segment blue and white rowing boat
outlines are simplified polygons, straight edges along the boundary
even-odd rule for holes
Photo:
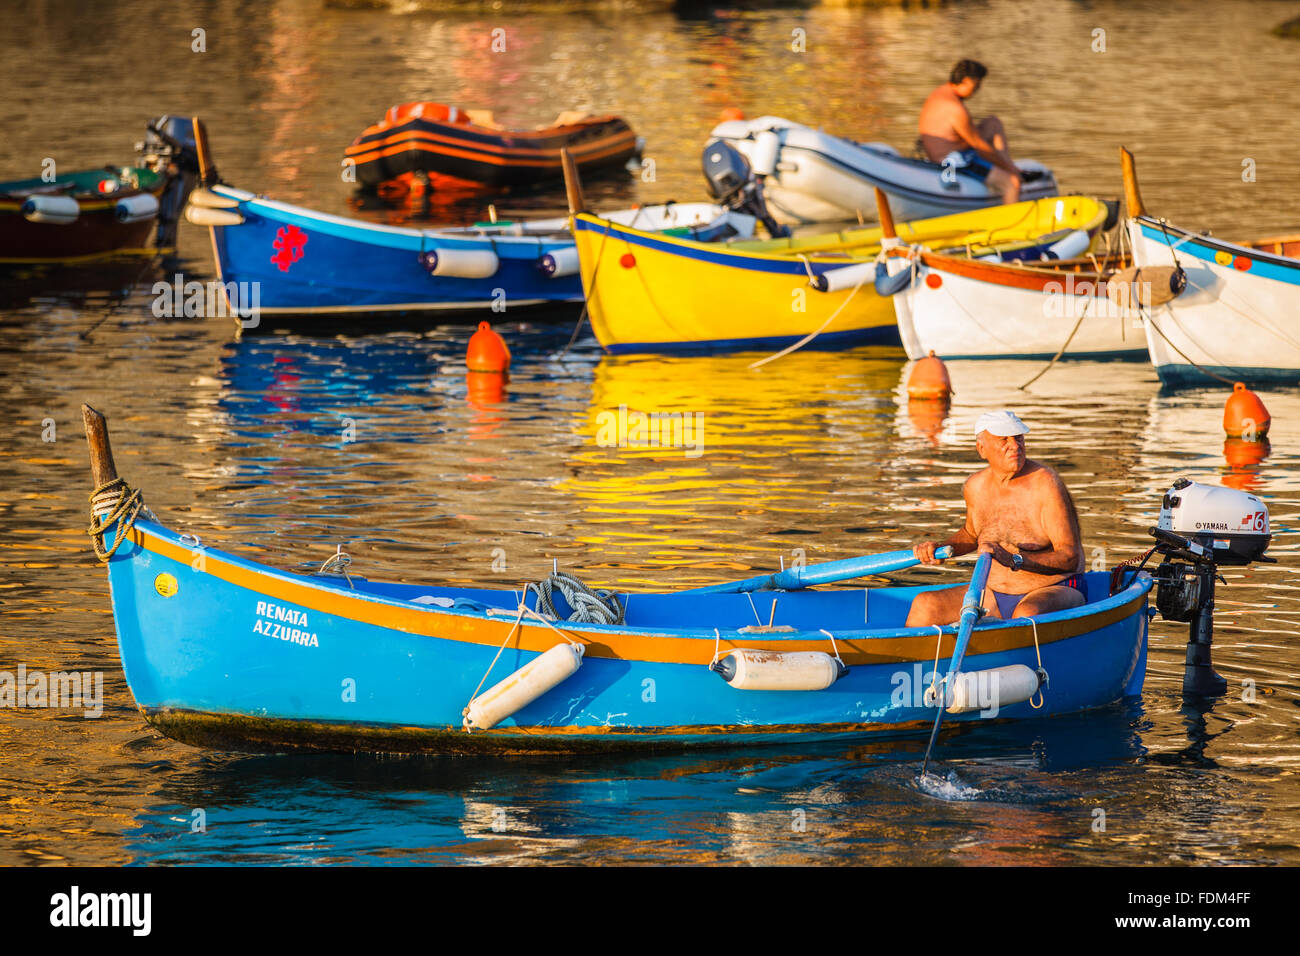
[[[212,185],[192,193],[186,215],[189,222],[210,228],[217,270],[231,313],[255,311],[266,316],[502,310],[582,301],[583,296],[574,245],[566,218],[428,229],[387,226],[318,212],[222,185]],[[608,214],[615,222],[705,241],[753,234],[754,218],[708,203],[684,203],[641,207]],[[248,289],[256,289],[256,302],[233,302]]]
[[[197,745],[256,751],[304,749],[442,753],[507,753],[726,746],[928,732],[941,699],[952,723],[1045,717],[1099,707],[1142,691],[1147,643],[1149,574],[1133,572],[1112,592],[1108,573],[1084,574],[1085,606],[1029,619],[983,621],[970,630],[960,673],[943,673],[934,664],[953,655],[958,626],[906,628],[909,603],[925,586],[814,590],[810,586],[914,565],[910,550],[810,566],[727,585],[673,593],[596,594],[551,578],[547,605],[537,592],[376,582],[346,573],[295,575],[208,546],[158,521],[116,475],[102,415],[83,406],[92,453],[97,550],[107,563],[120,652],[130,690],[147,721],[168,736]],[[574,619],[574,607],[605,611]]]
[[[515,223],[499,222],[427,230],[381,225],[320,212],[263,197],[219,183],[205,132],[195,119],[200,187],[191,192],[186,219],[210,230],[224,307],[246,328],[256,328],[263,316],[313,316],[432,312],[493,311],[578,302],[583,298],[577,255],[566,217]],[[753,235],[756,218],[715,204],[672,203],[611,212],[613,221],[703,241]]]

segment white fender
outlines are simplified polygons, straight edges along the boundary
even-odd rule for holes
[[[811,280],[812,287],[821,292],[834,292],[855,287],[861,282],[865,283],[873,280],[876,273],[875,261],[845,266],[828,270]]]
[[[464,711],[463,726],[468,730],[487,730],[518,711],[576,673],[582,663],[583,645],[563,643],[554,646],[474,699]]]
[[[749,160],[755,175],[760,176],[771,175],[776,168],[777,161],[781,146],[781,142],[779,134],[771,130],[763,130],[754,136],[754,145],[750,153]]]
[[[206,187],[198,187],[191,191],[188,201],[193,205],[214,209],[225,209],[236,208],[239,204],[239,200],[219,194]]]
[[[27,197],[21,208],[24,217],[30,221],[55,224],[69,224],[79,217],[80,208],[77,200],[70,197],[41,195]]]
[[[954,714],[985,710],[994,710],[1029,700],[1038,691],[1040,684],[1038,672],[1025,665],[1018,664],[985,670],[959,673],[947,695],[947,712]]]
[[[837,659],[823,652],[784,652],[750,649],[736,649],[727,654],[710,667],[734,688],[749,690],[811,691],[827,689],[848,670]]]
[[[1043,259],[1071,259],[1086,254],[1091,245],[1091,238],[1086,230],[1074,230],[1050,246],[1044,251]]]
[[[561,277],[576,274],[579,270],[579,260],[576,246],[568,246],[543,255],[539,260],[539,268],[542,273],[551,278]]]
[[[159,204],[155,196],[150,193],[143,193],[138,195],[121,199],[115,205],[115,215],[118,222],[123,223],[132,223],[153,218],[158,214]]]
[[[428,250],[423,254],[429,273],[434,276],[475,279],[486,278],[495,274],[499,267],[499,259],[496,253],[490,249],[462,249],[441,248]]]
[[[224,227],[241,225],[245,220],[242,214],[232,209],[218,209],[188,204],[185,211],[185,218],[194,225],[206,227]]]

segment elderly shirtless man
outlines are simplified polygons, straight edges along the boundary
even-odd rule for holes
[[[988,69],[975,60],[961,60],[951,71],[950,80],[932,92],[923,105],[919,121],[920,143],[932,162],[943,163],[952,155],[951,164],[969,168],[982,177],[991,189],[1001,191],[1004,203],[1018,202],[1021,185],[1021,172],[1011,159],[1003,125],[997,117],[991,116],[974,125],[964,101],[977,92]]]
[[[945,541],[916,543],[914,553],[923,564],[941,564],[934,556],[936,548],[947,544],[957,556],[979,549],[994,555],[982,604],[992,619],[1026,617],[1084,605],[1081,575],[1085,563],[1076,511],[1070,494],[1054,469],[1026,458],[1023,436],[1030,430],[1014,413],[1005,410],[982,414],[975,425],[977,451],[989,465],[966,480],[963,492],[967,509],[966,524]],[[906,622],[909,627],[952,623],[959,617],[966,584],[920,593],[914,600]]]

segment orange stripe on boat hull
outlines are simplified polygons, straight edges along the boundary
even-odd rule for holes
[[[457,157],[480,163],[504,166],[560,167],[560,149],[514,150],[513,154],[505,149],[471,147],[462,140],[434,137],[416,131],[386,140],[380,144],[367,144],[367,151],[354,153],[349,149],[348,154],[358,165],[375,161],[419,149],[421,143],[432,143],[434,147],[427,151],[440,155]],[[635,150],[635,137],[621,137],[612,143],[604,140],[578,145],[566,146],[579,164],[616,155],[621,152]]]

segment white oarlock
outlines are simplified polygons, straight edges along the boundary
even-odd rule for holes
[[[487,730],[515,713],[576,673],[582,664],[584,648],[581,644],[562,643],[554,646],[471,701],[463,713],[463,725],[466,730]]]
[[[947,713],[956,714],[987,710],[992,711],[1029,700],[1040,688],[1039,673],[1025,665],[1017,664],[984,670],[958,673],[946,695]]]
[[[779,152],[781,147],[781,142],[779,134],[771,130],[763,130],[754,136],[755,141],[749,157],[750,163],[754,173],[758,176],[769,176],[775,171]]]
[[[121,199],[115,205],[115,215],[118,222],[124,224],[137,222],[151,219],[157,216],[159,209],[159,204],[155,196],[150,193],[142,193],[137,195]]]
[[[80,206],[76,199],[63,196],[30,196],[24,202],[20,211],[28,221],[53,224],[67,224],[76,220],[80,212]]]
[[[562,277],[577,274],[579,270],[579,260],[576,246],[568,246],[553,251],[542,256],[539,260],[539,269],[545,275],[551,278]]]
[[[813,288],[821,292],[834,292],[852,288],[866,281],[870,281],[875,277],[876,265],[873,261],[828,270],[810,281]]]
[[[495,274],[499,267],[499,259],[496,253],[491,250],[440,248],[425,251],[424,258],[429,272],[432,276],[475,279],[487,278]]]
[[[185,215],[186,220],[192,224],[204,227],[221,227],[238,226],[245,221],[243,215],[237,211],[230,209],[219,209],[202,206],[197,206],[192,203],[186,206]]]
[[[848,669],[835,658],[822,652],[783,652],[742,648],[733,650],[712,664],[711,668],[734,688],[746,690],[793,691],[809,691],[824,690],[836,682]]]

